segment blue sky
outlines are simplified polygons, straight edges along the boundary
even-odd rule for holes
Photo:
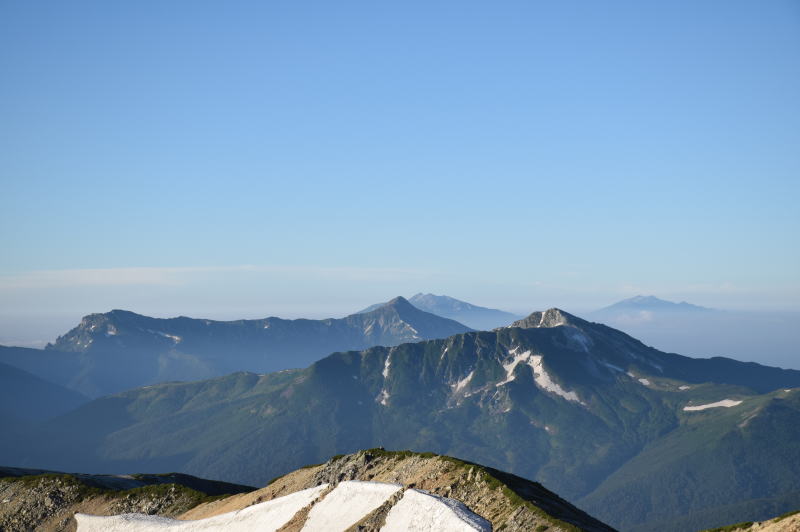
[[[161,315],[252,316],[340,315],[394,295],[430,291],[519,312],[549,306],[594,308],[640,292],[727,308],[798,309],[800,298],[800,178],[800,5],[795,1],[550,2],[512,1],[298,2],[3,2],[0,6],[0,250],[0,316],[60,313],[72,316],[120,307]]]

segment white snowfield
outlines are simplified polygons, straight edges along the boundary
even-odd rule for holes
[[[319,501],[319,497],[329,484],[324,484],[236,511],[201,520],[185,521],[141,514],[125,514],[113,516],[97,516],[76,513],[77,532],[198,532],[209,531],[242,532],[250,531],[273,532],[285,525],[301,510],[315,501],[302,528],[303,532],[323,531],[328,532],[344,531],[378,508],[403,488],[398,484],[376,482],[344,481]],[[483,518],[472,512],[461,502],[409,488],[388,513],[382,531],[456,532],[471,531],[491,532],[491,524]]]
[[[702,405],[690,406],[686,406],[682,409],[685,411],[699,411],[711,408],[724,407],[729,408],[740,404],[743,402],[740,400],[725,399],[717,402]]]
[[[409,489],[404,494],[403,498],[390,509],[381,532],[404,532],[408,531],[431,532],[446,532],[469,531],[492,532],[491,523],[469,510],[463,503],[452,499],[441,497],[415,489]]]
[[[190,521],[183,521],[156,516],[140,514],[125,514],[114,516],[96,516],[76,513],[77,529],[81,532],[148,532],[162,530],[180,532],[218,531],[243,532],[257,530],[261,532],[273,532],[285,525],[296,513],[316,499],[323,490],[327,488],[328,484],[318,486],[232,512],[205,519]]]
[[[402,485],[389,483],[354,481],[346,481],[340,483],[335,489],[319,502],[312,507],[305,525],[302,529],[303,532],[326,532],[347,529],[385,502],[393,495],[402,489]]]
[[[581,403],[580,399],[574,391],[566,391],[557,383],[551,378],[544,368],[541,355],[532,355],[530,350],[522,353],[518,353],[519,348],[514,348],[508,352],[514,357],[511,361],[503,365],[507,375],[505,379],[495,386],[499,386],[507,384],[515,379],[514,371],[517,365],[521,363],[527,363],[533,370],[535,383],[541,388],[545,390],[560,396],[567,400]]]

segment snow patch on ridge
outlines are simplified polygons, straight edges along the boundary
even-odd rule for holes
[[[556,383],[546,371],[543,365],[543,360],[541,355],[532,355],[530,350],[522,353],[518,353],[518,347],[509,351],[509,354],[513,355],[513,359],[502,367],[506,370],[506,378],[496,385],[500,386],[512,381],[515,379],[514,371],[519,363],[527,363],[533,370],[535,383],[541,388],[545,390],[560,396],[570,401],[582,403],[577,395],[574,391],[566,391],[557,383]]]
[[[469,510],[469,508],[459,501],[431,494],[422,490],[407,489],[401,500],[394,505],[387,515],[386,520],[380,532],[404,532],[408,531],[431,532],[452,532],[471,531],[490,532],[492,528],[490,522]]]
[[[146,532],[168,530],[178,532],[218,531],[235,532],[247,532],[253,530],[272,532],[277,530],[287,523],[296,513],[316,499],[323,490],[327,488],[329,484],[324,484],[261,503],[240,510],[219,515],[210,518],[191,521],[185,521],[156,516],[140,514],[126,514],[111,516],[98,516],[76,513],[77,528],[79,532]]]
[[[649,386],[651,383],[648,379],[644,378],[639,378],[638,380],[641,384]]]
[[[340,482],[338,486],[323,499],[312,507],[302,531],[307,532],[328,532],[334,530],[345,530],[357,522],[382,504],[398,491],[402,489],[402,485],[377,482],[353,481]]]
[[[685,411],[699,411],[711,408],[724,407],[729,408],[740,404],[743,402],[740,400],[725,399],[717,402],[702,405],[690,406],[686,406],[682,409]]]

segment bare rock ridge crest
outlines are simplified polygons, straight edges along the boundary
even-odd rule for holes
[[[245,487],[228,485],[184,477],[163,479],[204,483],[213,490],[230,489],[241,494],[211,498],[178,484],[166,484],[123,491],[97,488],[101,484],[121,488],[137,483],[138,476],[119,477],[52,475],[0,479],[0,490],[4,497],[14,499],[16,511],[6,505],[0,506],[0,528],[6,529],[77,530],[81,532],[164,529],[187,530],[244,530],[254,526],[261,530],[299,531],[306,530],[390,531],[415,529],[428,530],[528,531],[532,530],[609,532],[614,530],[538,484],[491,468],[445,456],[423,453],[372,449],[332,458],[325,463],[302,468],[278,478],[262,489],[247,491]]]

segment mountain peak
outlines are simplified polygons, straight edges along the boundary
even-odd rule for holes
[[[356,313],[361,314],[367,313],[397,302],[403,305],[409,304],[417,309],[462,323],[475,330],[489,330],[509,324],[514,320],[523,317],[508,312],[479,306],[444,295],[438,295],[420,292],[407,299],[398,297],[387,303],[374,304]]]
[[[550,328],[565,325],[577,325],[585,322],[583,320],[560,309],[556,308],[551,308],[547,310],[534,312],[524,319],[513,322],[510,327],[531,328]]]
[[[677,303],[672,301],[661,299],[652,295],[638,295],[621,301],[594,312],[623,311],[637,311],[660,312],[689,311],[709,311],[714,310],[709,308],[696,305],[683,301]]]
[[[401,296],[398,296],[387,302],[386,306],[390,306],[411,305],[411,303],[405,298]]]
[[[660,303],[666,301],[652,295],[643,296],[645,295],[638,295],[628,299],[627,301],[633,303]]]

